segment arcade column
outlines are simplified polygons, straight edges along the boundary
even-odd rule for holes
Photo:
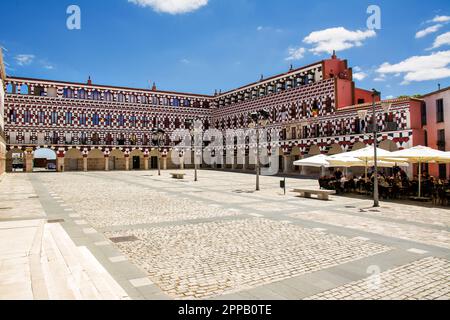
[[[88,171],[88,157],[87,155],[83,155],[83,171],[86,172]]]
[[[105,171],[109,171],[109,156],[107,155],[105,155]]]
[[[163,156],[162,158],[163,162],[163,170],[167,170],[167,156]]]
[[[130,170],[130,159],[129,155],[125,155],[125,170],[128,171]]]
[[[64,172],[65,170],[65,161],[64,152],[60,151],[59,151],[57,155],[57,161],[56,165],[57,169],[57,172]]]
[[[149,157],[148,155],[144,155],[144,170],[149,170]]]
[[[25,171],[29,173],[29,172],[33,172],[33,149],[29,148],[27,148],[25,152]]]

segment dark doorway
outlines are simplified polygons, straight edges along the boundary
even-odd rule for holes
[[[139,170],[140,168],[140,157],[138,156],[133,156],[133,170]]]
[[[157,169],[158,167],[158,157],[154,156],[152,156],[151,159],[151,169]]]

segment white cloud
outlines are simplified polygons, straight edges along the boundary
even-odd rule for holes
[[[443,27],[443,25],[441,24],[438,24],[431,26],[417,32],[415,36],[416,38],[417,39],[422,38],[428,35],[429,34],[437,32],[439,29]]]
[[[18,54],[20,55],[16,55],[14,59],[15,59],[17,64],[20,66],[24,66],[29,65],[34,61],[35,57],[35,55],[31,54]]]
[[[263,26],[258,26],[257,29],[257,31],[261,31],[265,29],[264,28]]]
[[[353,71],[358,72],[362,71],[362,70],[359,66],[355,66],[354,68],[353,66]]]
[[[54,68],[54,66],[50,65],[45,65],[44,68],[48,70],[53,70]]]
[[[185,58],[184,58],[179,61],[184,64],[189,64],[190,62],[191,61]]]
[[[450,70],[449,66],[450,62],[450,50],[446,51],[441,51],[425,56],[414,56],[396,64],[385,63],[380,66],[377,71],[383,79],[386,74],[395,74],[400,73],[404,74],[404,80],[402,84],[407,84],[411,82],[417,82],[431,80],[435,80],[450,77]]]
[[[296,48],[291,47],[291,48],[288,49],[288,57],[284,60],[289,61],[299,60],[303,58],[306,51],[306,49],[302,47]]]
[[[386,99],[392,99],[395,97],[393,95],[390,95],[386,96]]]
[[[181,14],[191,12],[196,10],[208,4],[208,0],[129,0],[127,1],[138,5],[142,7],[150,7],[157,12],[167,13],[175,15],[176,14]]]
[[[450,45],[450,32],[437,36],[432,47],[432,48],[427,49],[430,50],[435,49],[445,45]]]
[[[365,79],[368,75],[367,73],[363,72],[358,72],[353,74],[353,78],[359,81],[361,81]]]
[[[354,31],[348,30],[343,27],[337,27],[313,32],[306,37],[305,37],[303,41],[308,44],[312,44],[314,47],[310,51],[316,54],[325,53],[332,53],[333,50],[342,51],[356,46],[358,47],[363,45],[363,41],[376,36],[376,32],[372,30],[363,31],[359,30]]]
[[[449,22],[450,20],[450,16],[436,16],[431,20],[427,22],[431,22],[438,23]]]

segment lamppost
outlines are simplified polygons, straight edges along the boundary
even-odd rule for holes
[[[165,132],[163,129],[159,128],[154,128],[152,131],[152,143],[158,147],[158,164],[157,162],[158,170],[158,175],[161,176],[161,171],[160,162],[161,154],[160,149],[163,142],[164,142]]]
[[[249,128],[256,129],[257,152],[256,157],[256,163],[255,167],[256,171],[256,191],[260,191],[260,161],[259,157],[260,153],[259,151],[260,145],[260,128],[264,128],[268,124],[270,115],[268,111],[264,110],[261,110],[256,112],[250,113],[249,118],[250,121]]]
[[[382,94],[373,88],[372,93],[372,110],[373,114],[372,116],[373,128],[374,150],[374,207],[379,207],[379,197],[378,178],[378,174],[377,153],[377,146],[378,126],[376,114],[376,107],[375,103],[376,97],[378,97]]]
[[[189,130],[191,137],[193,137],[194,151],[194,181],[197,182],[198,180],[198,172],[197,153],[197,146],[196,141],[195,139],[200,130],[198,130],[200,129],[195,127],[195,122],[191,119],[187,119],[185,123],[185,127]]]

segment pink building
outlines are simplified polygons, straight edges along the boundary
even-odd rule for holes
[[[450,142],[450,87],[449,87],[421,96],[424,101],[422,106],[421,119],[424,131],[424,140],[423,144],[432,148],[444,151],[450,151],[450,143],[445,143],[448,139]],[[434,176],[439,176],[443,178],[449,178],[450,169],[449,165],[439,165],[429,164],[429,173]]]

